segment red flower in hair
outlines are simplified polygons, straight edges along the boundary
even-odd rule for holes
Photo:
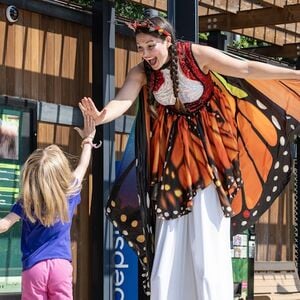
[[[150,32],[158,32],[160,35],[171,36],[171,34],[169,32],[157,25],[156,25],[149,20],[148,19],[143,21],[126,22],[127,26],[134,31],[135,31],[140,28],[142,28],[146,29]]]

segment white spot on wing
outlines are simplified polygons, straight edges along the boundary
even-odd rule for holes
[[[271,117],[273,123],[277,129],[281,130],[281,127],[276,117],[274,116]]]
[[[290,168],[289,169],[289,165],[285,165],[283,168],[283,172],[286,173],[288,172]]]
[[[261,101],[257,100],[256,101],[257,105],[260,109],[264,110],[268,109],[267,108]]]

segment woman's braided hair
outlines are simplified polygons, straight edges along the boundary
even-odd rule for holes
[[[171,45],[168,50],[170,57],[170,72],[171,78],[173,85],[173,93],[176,100],[175,106],[177,110],[181,111],[184,110],[184,106],[178,97],[179,91],[178,65],[178,56],[176,46],[176,40],[173,27],[170,23],[163,18],[157,16],[144,20],[142,24],[150,24],[150,26],[137,26],[135,29],[135,34],[142,33],[148,34],[165,40],[167,36],[171,36]],[[149,64],[144,60],[144,68],[147,80],[148,99],[151,111],[155,114],[155,100],[152,91],[154,84],[151,83],[151,75],[153,70]]]

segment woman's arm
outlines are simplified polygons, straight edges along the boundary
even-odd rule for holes
[[[219,50],[208,46],[198,45],[192,44],[192,50],[196,60],[203,72],[207,73],[210,71],[214,71],[219,73],[225,75],[242,78],[263,79],[296,79],[300,80],[300,70],[294,70],[282,67],[279,67],[264,63],[254,61],[242,60],[237,59],[223,53]]]
[[[94,104],[92,99],[86,97],[82,99],[79,105],[84,114],[90,115],[95,121],[97,125],[107,123],[116,119],[126,112],[134,102],[138,95],[142,87],[146,82],[146,78],[143,67],[141,63],[130,70],[123,85],[117,94],[115,98],[108,103],[103,109],[104,110],[99,111]]]
[[[0,233],[3,233],[10,229],[16,222],[20,220],[20,217],[16,214],[12,212],[8,214],[7,214],[4,218],[0,219]]]

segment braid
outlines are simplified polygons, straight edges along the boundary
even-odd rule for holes
[[[183,104],[179,99],[178,97],[179,91],[179,87],[178,68],[178,57],[175,40],[172,36],[172,44],[169,48],[169,52],[171,60],[170,73],[173,85],[173,93],[176,100],[175,105],[176,109],[179,111],[185,111],[185,108]]]
[[[151,114],[153,117],[157,117],[157,113],[155,109],[155,99],[152,92],[152,84],[151,79],[152,69],[148,63],[144,61],[143,63],[144,65],[144,69],[147,81],[147,86],[148,102],[151,113]]]

